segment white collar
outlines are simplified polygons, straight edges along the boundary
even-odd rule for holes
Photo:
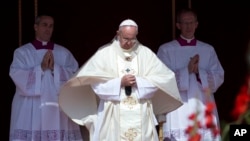
[[[181,38],[187,41],[187,43],[190,43],[194,38],[194,37],[190,39],[185,38],[184,36],[180,35]]]

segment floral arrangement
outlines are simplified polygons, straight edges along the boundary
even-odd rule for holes
[[[213,121],[213,117],[212,114],[214,107],[215,109],[215,104],[212,102],[207,102],[206,105],[206,109],[204,117],[205,119],[205,125],[202,126],[200,122],[197,117],[201,113],[198,111],[190,115],[188,119],[193,121],[193,122],[192,126],[190,126],[186,129],[186,133],[189,137],[189,141],[201,141],[201,136],[198,131],[199,129],[204,128],[211,130],[212,133],[214,137],[221,134],[221,140],[224,141],[229,141],[229,135],[230,125],[233,124],[250,124],[250,76],[248,76],[247,79],[247,83],[242,86],[238,94],[237,94],[232,112],[230,113],[233,119],[233,122],[228,123],[222,122],[221,125],[222,125],[221,132],[216,126]]]
[[[236,97],[233,110],[232,109],[231,115],[233,119],[233,122],[227,123],[222,123],[223,130],[221,134],[222,134],[222,140],[225,141],[229,141],[229,133],[230,125],[233,124],[250,124],[250,76],[247,76],[246,81],[246,83],[242,86],[241,87],[239,92]]]
[[[240,91],[237,93],[236,98],[234,102],[234,106],[233,109],[230,114],[233,120],[233,121],[229,123],[225,122],[221,122],[221,129],[223,129],[221,133],[222,141],[229,141],[230,139],[229,140],[230,134],[229,136],[230,130],[230,125],[249,124],[250,124],[250,40],[249,40],[247,45],[245,57],[247,66],[247,74],[245,83],[241,86]]]
[[[200,114],[198,110],[197,112],[190,115],[189,118],[189,119],[193,121],[193,125],[188,126],[185,132],[185,133],[189,135],[189,137],[188,141],[201,141],[201,136],[198,131],[199,129],[203,128],[210,129],[214,137],[215,138],[218,134],[219,136],[220,132],[218,128],[215,124],[213,120],[213,109],[215,108],[215,104],[212,102],[207,102],[206,106],[205,115],[205,125],[202,126],[201,122],[197,118],[199,114]]]

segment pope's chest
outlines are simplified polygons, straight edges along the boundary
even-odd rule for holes
[[[137,57],[130,58],[126,58],[118,57],[117,62],[118,66],[118,70],[119,76],[122,76],[128,74],[137,75],[138,73],[138,61]]]

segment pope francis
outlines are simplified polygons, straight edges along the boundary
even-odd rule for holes
[[[91,141],[159,141],[158,134],[155,127],[158,123],[160,119],[157,117],[166,117],[164,115],[176,109],[182,105],[174,73],[158,59],[156,55],[147,47],[143,45],[137,40],[138,26],[134,20],[126,19],[120,24],[116,35],[112,42],[101,47],[79,70],[61,89],[59,97],[59,104],[62,110],[74,121],[80,125],[86,126],[89,131]]]

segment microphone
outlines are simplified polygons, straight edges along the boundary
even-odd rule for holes
[[[132,87],[130,86],[125,86],[125,92],[126,96],[130,96],[132,92]],[[129,74],[131,70],[129,69],[131,68],[128,68],[124,71],[128,72],[126,73]],[[129,59],[127,59],[127,61],[132,61]],[[129,58],[131,57],[126,57]]]
[[[131,86],[125,86],[125,92],[126,96],[130,96],[132,91],[132,90]]]

